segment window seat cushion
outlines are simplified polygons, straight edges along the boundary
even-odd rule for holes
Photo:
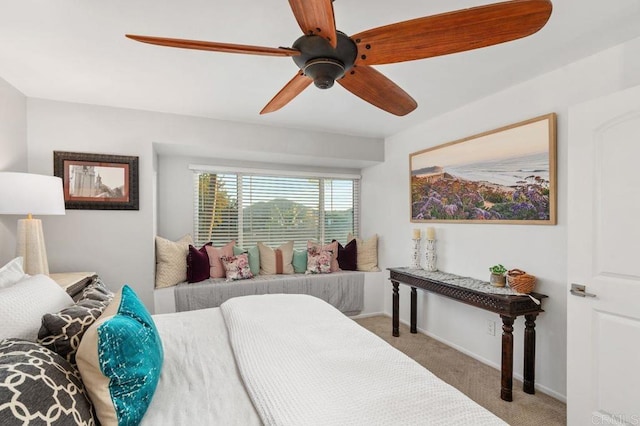
[[[239,281],[227,282],[224,278],[210,279],[197,283],[180,283],[175,288],[175,303],[177,312],[192,310],[217,307],[230,298],[248,295],[281,293],[302,294],[308,294],[319,298],[329,303],[347,315],[356,315],[361,312],[364,306],[364,282],[365,276],[364,272],[348,271],[342,271],[326,274],[259,275],[253,278]]]

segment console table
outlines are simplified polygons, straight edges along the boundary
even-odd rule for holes
[[[535,322],[537,315],[543,311],[541,304],[546,295],[535,293],[530,294],[538,303],[526,295],[512,295],[513,291],[509,289],[493,289],[489,284],[482,281],[441,272],[428,272],[421,269],[403,268],[388,268],[393,286],[392,332],[395,337],[399,336],[399,283],[411,286],[411,300],[410,333],[417,333],[416,325],[417,313],[417,288],[441,295],[460,302],[499,314],[503,322],[501,376],[501,399],[512,402],[513,360],[513,323],[518,316],[525,315],[523,389],[525,393],[534,394],[535,358]],[[501,294],[488,293],[494,291]]]

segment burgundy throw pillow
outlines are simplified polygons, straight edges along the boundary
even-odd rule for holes
[[[357,270],[357,248],[356,241],[354,238],[343,247],[338,241],[338,255],[337,259],[339,264],[340,269],[345,270],[349,270],[353,271]]]
[[[212,246],[211,242],[207,243],[199,249],[195,248],[193,245],[189,245],[189,251],[187,257],[187,279],[189,283],[199,282],[208,279],[210,275],[210,270],[209,257],[206,250],[206,246]]]

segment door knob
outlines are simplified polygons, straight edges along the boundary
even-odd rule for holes
[[[586,286],[572,283],[570,291],[571,294],[575,296],[584,297],[596,297],[596,295],[595,294],[586,292]]]

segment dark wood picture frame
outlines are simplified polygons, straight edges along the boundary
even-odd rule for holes
[[[54,175],[62,179],[64,188],[65,209],[117,210],[139,210],[139,177],[138,164],[139,158],[135,156],[127,156],[72,152],[54,151]]]

